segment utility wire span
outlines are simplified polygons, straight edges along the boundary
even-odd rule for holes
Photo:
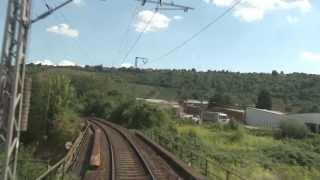
[[[123,48],[126,48],[127,46],[128,41],[127,39],[128,33],[129,35],[130,28],[133,22],[136,18],[138,13],[140,10],[140,8],[142,7],[137,4],[133,10],[132,15],[132,16],[128,25],[121,40],[120,45],[117,52],[116,58],[117,60],[120,56],[122,47]],[[112,60],[112,66],[114,65],[114,61],[116,60]]]
[[[164,58],[172,54],[176,51],[180,49],[186,45],[188,43],[197,37],[202,33],[212,26],[229,13],[237,6],[243,1],[241,0],[239,0],[236,2],[231,6],[227,9],[221,14],[215,18],[208,24],[206,25],[197,32],[187,39],[180,44],[175,47],[164,54],[160,56],[159,57],[154,59],[153,61],[156,61]]]
[[[141,31],[138,37],[134,42],[130,49],[129,50],[126,54],[121,63],[121,64],[125,62],[125,61],[131,53],[138,43],[139,41],[142,37],[142,36],[149,27],[155,16],[157,12],[157,10],[155,10],[151,18],[150,19],[147,23],[143,30],[144,31]]]

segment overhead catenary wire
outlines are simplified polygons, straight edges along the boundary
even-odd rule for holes
[[[116,55],[116,59],[115,57],[112,61],[112,66],[114,66],[115,61],[120,57],[121,51],[122,49],[127,47],[128,39],[129,38],[127,38],[132,24],[137,17],[138,13],[140,10],[142,6],[141,7],[138,3],[134,8],[133,10],[129,24],[127,26],[126,30],[124,32],[123,36],[122,36],[120,44]]]
[[[121,63],[122,65],[134,49],[138,43],[140,39],[141,39],[143,35],[147,30],[150,26],[154,18],[158,11],[157,12],[157,8],[156,8],[152,16],[149,20],[144,28],[140,33],[136,40],[135,40],[133,44],[128,51],[124,57]]]
[[[182,48],[191,41],[193,40],[213,25],[215,24],[225,16],[236,8],[242,1],[243,0],[238,0],[231,6],[222,13],[216,17],[209,23],[202,27],[202,28],[187,39],[181,43],[176,46],[172,49],[160,56],[154,59],[153,60],[152,62],[162,59],[172,54],[176,51],[177,51]]]

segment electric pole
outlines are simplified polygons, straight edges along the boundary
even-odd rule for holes
[[[1,165],[5,166],[0,171],[2,173],[0,178],[4,180],[15,180],[17,177],[16,168],[17,170],[18,154],[20,141],[21,123],[22,116],[27,113],[23,111],[25,70],[25,66],[27,55],[29,35],[31,24],[46,17],[62,7],[73,1],[74,0],[69,0],[53,9],[48,6],[48,11],[33,20],[31,18],[31,12],[32,0],[8,0],[7,12],[3,40],[0,63],[0,151],[5,151],[5,162]]]
[[[134,65],[135,69],[138,69],[139,67],[139,60],[141,60],[144,65],[148,63],[148,58],[142,57],[136,57],[135,60],[135,64]]]

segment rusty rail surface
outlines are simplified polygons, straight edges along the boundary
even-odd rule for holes
[[[148,163],[145,158],[140,154],[142,154],[128,134],[120,127],[115,126],[115,125],[99,119],[91,118],[90,122],[94,123],[104,130],[109,138],[112,145],[114,149],[115,167],[115,174],[117,179],[137,179],[141,180],[145,179],[147,180],[152,179],[156,179],[155,176],[151,170]]]
[[[95,168],[94,172],[90,172],[92,173],[84,177],[83,179],[104,179],[108,176],[110,180],[114,180],[116,179],[115,160],[115,153],[109,137],[104,127],[100,124],[96,122],[91,121],[90,123],[95,133],[94,144],[93,142],[90,158],[90,166]],[[101,132],[103,132],[104,136],[103,138]],[[96,165],[99,164],[99,166]]]
[[[94,139],[93,146],[90,159],[90,165],[96,167],[97,167],[101,166],[102,162],[101,163],[102,149],[101,143],[102,139],[102,133],[100,129],[95,129],[94,135]]]
[[[143,163],[139,166],[144,166],[148,172],[151,172],[152,176],[146,179],[170,180],[179,180],[183,179],[196,180],[203,180],[207,178],[194,170],[187,165],[183,162],[178,160],[174,155],[157,145],[149,139],[140,135],[135,131],[131,132],[128,130],[120,126],[104,120],[96,118],[90,118],[90,122],[99,123],[104,129],[110,137],[112,143],[110,144],[117,146],[123,141],[127,141],[134,150],[139,157],[138,157]],[[121,163],[121,159],[119,157],[123,156],[125,157],[129,155],[121,153],[121,148],[129,149],[126,147],[115,147],[116,156],[117,163]],[[126,178],[127,175],[125,171],[121,177],[124,179],[130,178],[128,177]],[[114,133],[122,135],[122,138],[116,137],[115,138]],[[145,179],[145,178],[138,177],[134,179]],[[125,169],[128,170],[129,168]]]

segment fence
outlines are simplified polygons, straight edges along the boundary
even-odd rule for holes
[[[248,178],[243,177],[234,171],[221,165],[219,162],[213,159],[208,158],[205,154],[201,154],[198,152],[193,151],[192,148],[189,148],[185,146],[185,145],[156,133],[152,132],[145,132],[145,135],[163,147],[177,156],[183,161],[190,166],[196,169],[197,169],[204,175],[211,179],[224,180],[245,180]]]
[[[88,138],[89,134],[89,126],[87,125],[85,129],[81,132],[74,142],[71,148],[65,157],[62,159],[57,163],[51,167],[49,167],[47,171],[37,178],[36,180],[61,180],[65,179],[66,175],[66,174],[77,158],[79,153],[82,146]]]

